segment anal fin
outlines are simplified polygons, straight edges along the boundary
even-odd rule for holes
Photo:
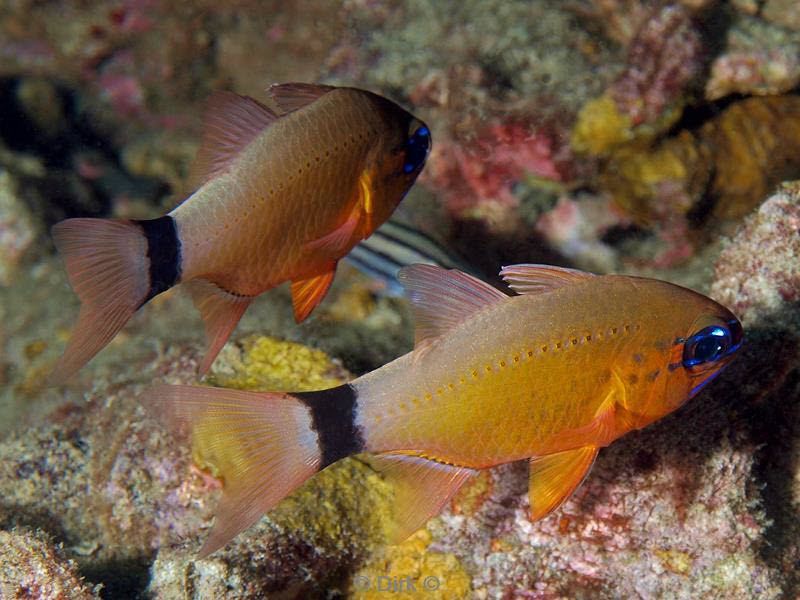
[[[395,454],[384,454],[372,457],[370,461],[377,470],[381,471],[393,487],[395,496],[393,519],[388,535],[390,543],[400,543],[421,527],[432,517],[439,513],[445,504],[460,488],[468,479],[478,472],[473,469],[450,465],[414,456]]]
[[[293,281],[290,287],[295,319],[298,323],[303,321],[321,301],[327,293],[333,280],[335,268],[322,274],[305,279]]]
[[[535,521],[548,515],[562,504],[577,488],[585,478],[594,462],[599,449],[595,446],[585,446],[580,448],[569,450],[530,459],[529,497],[530,501],[530,518]]]
[[[205,374],[228,339],[252,300],[250,297],[234,295],[205,280],[193,280],[187,283],[194,305],[199,310],[204,321],[207,341],[207,349],[199,370],[201,375]]]

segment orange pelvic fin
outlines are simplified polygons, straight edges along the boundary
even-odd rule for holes
[[[327,293],[333,280],[335,269],[335,265],[332,270],[317,276],[301,280],[292,281],[290,288],[295,318],[296,322],[299,323],[306,319],[316,306],[320,303]]]
[[[217,92],[210,98],[206,109],[204,138],[191,170],[189,185],[194,190],[223,172],[247,145],[278,117],[272,110],[252,98],[229,92]]]
[[[193,460],[202,468],[211,470],[223,484],[223,496],[217,508],[215,523],[199,554],[201,558],[212,553],[255,522],[293,490],[319,470],[320,452],[307,407],[291,396],[283,393],[260,393],[209,387],[158,385],[146,392],[142,399],[143,404],[158,418],[178,431],[191,435]]]
[[[530,518],[535,521],[548,515],[562,504],[577,488],[587,475],[598,453],[598,448],[593,445],[530,459],[529,497],[530,501]]]
[[[501,276],[512,289],[519,294],[534,294],[548,291],[583,281],[596,275],[578,270],[548,265],[532,264],[517,264],[503,267],[500,272]]]
[[[109,342],[130,318],[147,296],[150,284],[149,277],[148,243],[142,228],[131,221],[81,218],[62,221],[52,228],[53,239],[64,260],[69,282],[81,301],[78,320],[64,353],[48,378],[47,385],[57,385],[63,383],[75,373]]]
[[[282,115],[299,109],[313,102],[323,95],[331,91],[336,88],[330,86],[317,84],[297,83],[286,83],[282,84],[273,84],[268,88],[268,92],[272,99],[278,106]]]
[[[370,457],[370,461],[376,469],[383,473],[394,489],[394,512],[389,534],[390,543],[400,543],[421,527],[433,516],[439,513],[445,504],[469,478],[478,472],[472,469],[445,464],[415,456],[396,454],[384,454]]]
[[[195,307],[199,310],[204,321],[207,343],[207,350],[199,369],[201,375],[205,374],[228,339],[252,300],[252,297],[238,296],[227,292],[211,282],[199,279],[187,283]]]
[[[448,270],[437,266],[417,264],[402,268],[397,277],[403,286],[411,303],[415,322],[415,359],[419,359],[436,339],[476,312],[500,300],[508,298],[506,294],[470,275],[454,269]]]

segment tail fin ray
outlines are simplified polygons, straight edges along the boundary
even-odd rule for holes
[[[223,483],[223,497],[216,512],[216,521],[198,556],[205,557],[224,545],[239,533],[254,523],[268,510],[319,470],[321,457],[309,410],[304,404],[289,394],[251,392],[212,387],[159,385],[148,391],[143,399],[144,404],[158,417],[174,427],[191,434],[194,461],[202,467],[212,467]]]
[[[63,355],[48,378],[48,383],[52,385],[63,383],[76,372],[107,344],[126,323],[146,297],[149,289],[149,267],[147,240],[141,227],[131,221],[81,218],[64,220],[52,228],[53,239],[64,260],[69,281],[81,301],[78,321]]]

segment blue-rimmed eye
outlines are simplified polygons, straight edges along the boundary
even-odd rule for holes
[[[421,126],[413,133],[406,143],[403,171],[408,174],[418,170],[424,163],[427,157],[430,147],[431,142],[430,133],[427,127]]]
[[[731,333],[727,328],[720,326],[709,326],[699,331],[686,340],[683,353],[683,366],[688,367],[693,367],[704,363],[717,361],[731,352],[733,341]]]

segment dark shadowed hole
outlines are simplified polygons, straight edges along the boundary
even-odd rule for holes
[[[152,557],[138,557],[91,564],[84,564],[80,572],[87,582],[91,584],[102,584],[103,588],[99,594],[105,600],[137,599],[146,597],[144,593],[149,583],[149,573]]]

